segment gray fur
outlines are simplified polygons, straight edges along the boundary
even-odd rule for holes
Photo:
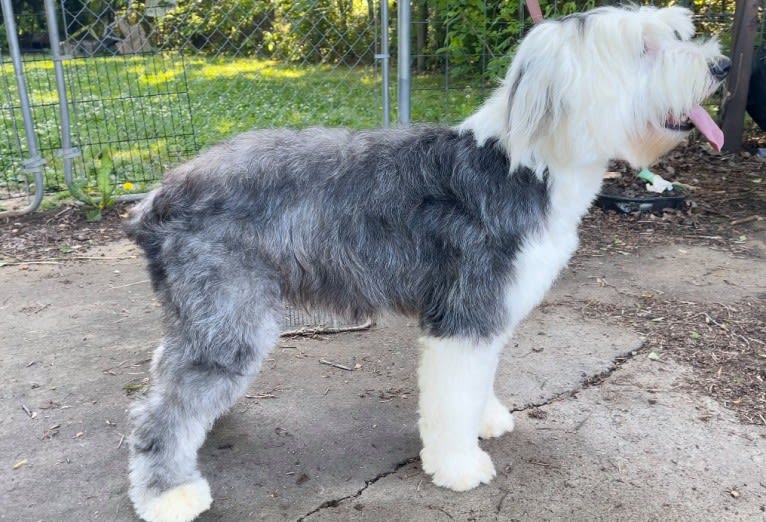
[[[132,496],[148,491],[160,492],[197,478],[196,454],[213,422],[236,401],[277,339],[282,300],[356,317],[369,316],[386,309],[416,317],[429,335],[491,338],[509,322],[504,292],[513,276],[513,259],[525,238],[543,222],[548,206],[547,175],[542,181],[526,168],[510,174],[508,156],[495,140],[478,147],[472,135],[434,128],[357,132],[316,128],[301,131],[279,130],[246,133],[218,146],[170,172],[162,185],[134,210],[127,232],[145,250],[153,285],[164,307],[166,334],[162,347],[154,356],[152,390],[133,412],[135,428],[131,439]]]

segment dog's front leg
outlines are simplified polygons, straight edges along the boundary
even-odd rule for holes
[[[432,475],[434,484],[457,491],[466,491],[491,480],[496,474],[490,456],[479,447],[478,440],[491,390],[502,342],[479,342],[463,339],[426,337],[421,340],[423,351],[418,377],[420,393],[419,400],[419,428],[423,446],[421,453],[422,466],[425,472]]]

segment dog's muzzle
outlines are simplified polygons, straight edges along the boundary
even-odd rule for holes
[[[717,81],[723,81],[729,73],[731,66],[731,60],[728,58],[723,56],[710,63],[708,67],[711,74]]]

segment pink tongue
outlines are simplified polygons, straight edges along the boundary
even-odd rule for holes
[[[704,108],[700,106],[697,106],[690,111],[688,116],[697,128],[707,139],[714,148],[719,152],[720,152],[724,142],[724,135],[722,130],[717,125]]]

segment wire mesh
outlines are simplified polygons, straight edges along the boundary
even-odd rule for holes
[[[168,167],[191,155],[197,150],[182,55],[164,56],[157,54],[135,54],[130,55],[74,57],[65,63],[72,128],[73,143],[80,149],[79,178],[84,182],[95,180],[100,169],[111,168],[115,186],[125,192],[145,192]]]
[[[81,153],[73,162],[75,182],[87,192],[96,192],[98,175],[106,169],[115,194],[143,192],[158,181],[167,167],[237,132],[257,127],[324,125],[362,127],[379,126],[382,120],[379,70],[377,64],[380,6],[372,0],[304,0],[299,2],[252,0],[150,0],[143,4],[126,1],[61,0],[58,9],[61,46],[71,124],[72,146]],[[66,189],[59,131],[58,99],[44,16],[27,8],[22,0],[17,15],[36,128],[45,164],[46,192],[55,193]],[[0,81],[3,97],[13,100],[12,70],[3,62]],[[12,180],[19,176],[5,168],[0,200],[9,198],[18,191]],[[0,162],[18,162],[18,154],[7,145],[0,149]],[[6,115],[2,132],[18,137],[18,123]],[[10,100],[3,105],[2,112],[8,114],[17,104]]]
[[[72,162],[74,182],[85,192],[98,196],[99,181],[105,173],[115,194],[146,191],[171,164],[178,163],[201,148],[237,132],[254,127],[336,125],[359,127],[379,126],[382,120],[379,70],[377,64],[379,33],[379,5],[372,0],[303,0],[298,2],[251,0],[148,0],[145,4],[126,1],[61,0],[58,9],[62,62],[72,147],[62,152],[59,105],[62,93],[58,91],[46,36],[46,18],[36,11],[19,23],[35,127],[45,164],[46,190],[50,193],[67,189],[63,154],[79,153]],[[24,156],[10,68],[2,61],[0,84],[4,98],[2,135],[6,135],[0,154],[4,175],[0,200],[26,190],[18,184],[20,159]],[[297,328],[309,325],[343,326],[343,322],[333,317],[286,308],[285,327]],[[29,11],[23,0],[17,4],[25,14]]]
[[[13,80],[12,64],[0,45],[0,200],[6,200],[0,210],[10,210],[27,204],[30,194],[30,182],[22,167],[23,154],[22,149],[22,131],[23,124],[20,120],[19,105],[17,90]],[[0,27],[3,39],[5,36],[4,27]]]
[[[252,0],[191,0],[167,1],[151,0],[145,3],[122,7],[94,2],[63,2],[63,40],[66,51],[78,56],[114,56],[149,53],[164,58],[182,55],[187,76],[190,107],[198,147],[205,147],[236,132],[256,127],[326,125],[377,126],[381,120],[378,70],[375,59],[378,31],[378,6],[371,0],[305,0],[296,2]]]
[[[56,179],[55,152],[61,148],[58,121],[58,105],[51,63],[40,52],[29,52],[22,55],[32,117],[37,124],[35,130],[39,152],[47,163],[42,167],[48,192],[57,192],[66,188],[63,183]],[[0,72],[2,76],[0,83],[4,90],[2,117],[2,133],[9,137],[0,146],[0,163],[9,170],[3,169],[0,199],[5,201],[3,206],[11,208],[22,206],[24,201],[29,200],[31,189],[29,176],[21,167],[23,160],[29,158],[30,152],[23,136],[23,123],[18,89],[14,80],[13,65],[7,61],[2,61]]]

